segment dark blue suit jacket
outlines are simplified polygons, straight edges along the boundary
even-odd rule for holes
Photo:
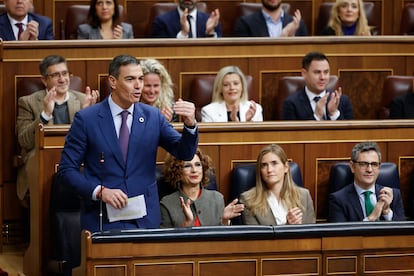
[[[36,14],[30,13],[28,15],[28,22],[33,20],[39,23],[39,29],[38,40],[54,40],[53,27],[52,22],[50,18]],[[13,31],[11,24],[6,12],[0,15],[0,37],[5,41],[9,41],[16,40]]]
[[[92,200],[93,191],[99,184],[112,189],[120,189],[130,197],[144,194],[147,211],[147,215],[140,219],[125,224],[125,222],[109,222],[106,215],[106,210],[104,206],[103,229],[148,228],[156,228],[160,227],[161,217],[156,178],[156,159],[158,146],[160,146],[178,158],[185,160],[191,160],[195,153],[198,142],[198,132],[192,134],[184,127],[182,135],[172,127],[158,109],[142,103],[135,104],[128,151],[128,161],[124,162],[109,106],[107,99],[102,102],[77,112],[69,132],[67,136],[59,167],[58,175],[60,183],[73,187],[82,198],[81,227],[96,232],[99,228],[99,201]],[[104,164],[99,163],[103,153],[104,157]],[[79,170],[83,162],[83,174]]]
[[[337,191],[329,195],[329,210],[328,222],[342,222],[359,221],[363,221],[364,217],[362,207],[357,193],[355,188],[353,184],[350,184]],[[393,221],[399,221],[406,220],[401,194],[399,189],[393,188],[393,200],[390,207],[393,212]],[[375,184],[376,195],[379,195],[380,190],[385,187]],[[379,219],[383,219],[382,217]]]
[[[176,38],[181,29],[179,13],[178,14],[177,8],[173,10],[165,13],[156,17],[153,22],[152,29],[152,38]],[[197,11],[197,18],[196,22],[197,26],[197,37],[206,37],[206,23],[210,15],[210,14],[202,12]],[[222,36],[222,28],[220,22],[215,29],[218,38]]]
[[[239,37],[269,37],[269,33],[265,19],[263,15],[262,10],[256,12],[249,15],[243,16],[239,18],[236,23],[234,32],[234,36]],[[296,33],[296,36],[307,36],[308,34],[306,26],[303,20],[301,20],[300,25]],[[293,20],[293,17],[285,12],[283,17],[282,26],[284,27]]]
[[[300,90],[287,97],[283,103],[282,114],[282,120],[315,120],[312,108],[309,99],[306,94],[305,88]],[[338,108],[340,112],[339,120],[348,120],[353,119],[352,110],[352,106],[348,96],[342,94]]]

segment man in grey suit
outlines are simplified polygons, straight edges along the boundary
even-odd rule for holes
[[[35,92],[30,95],[19,97],[18,102],[17,133],[22,155],[23,165],[18,171],[17,182],[17,192],[18,196],[24,205],[27,204],[30,175],[30,171],[33,166],[34,158],[35,131],[39,124],[47,125],[60,124],[70,124],[76,111],[89,106],[96,102],[98,95],[98,91],[86,87],[85,93],[74,91],[69,89],[70,81],[70,75],[65,58],[61,56],[52,55],[44,58],[39,65],[41,80],[45,87],[45,89]]]

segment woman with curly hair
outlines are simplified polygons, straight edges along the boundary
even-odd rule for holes
[[[165,67],[156,59],[146,59],[141,61],[141,65],[144,75],[144,86],[142,90],[141,99],[140,101],[146,104],[159,108],[168,121],[178,121],[178,116],[174,113],[172,108],[174,101],[173,83],[169,74]]]
[[[88,15],[88,23],[79,25],[77,31],[77,39],[133,39],[134,37],[132,25],[121,21],[118,0],[91,0]]]
[[[368,25],[368,21],[365,12],[363,2],[362,0],[337,0],[333,6],[331,12],[330,19],[326,28],[322,30],[321,35],[333,35],[340,36],[347,35],[370,36],[372,28]]]
[[[232,218],[239,216],[244,209],[243,204],[237,204],[237,198],[225,207],[223,195],[217,191],[205,189],[209,185],[210,174],[210,170],[213,170],[211,159],[208,155],[203,154],[198,148],[195,155],[191,161],[181,161],[170,155],[165,161],[164,177],[166,182],[171,184],[176,191],[173,193],[162,198],[160,203],[162,219],[161,227],[183,227],[206,226],[229,225]]]
[[[292,224],[302,224],[315,223],[315,217],[312,199],[308,190],[300,187],[294,183],[290,172],[288,159],[283,149],[276,144],[272,144],[263,148],[258,156],[256,164],[256,186],[241,194],[240,202],[245,204],[245,210],[242,215],[242,219],[245,224],[275,225]]]

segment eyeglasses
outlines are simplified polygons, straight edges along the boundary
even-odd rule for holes
[[[358,164],[360,168],[366,169],[370,166],[374,169],[378,169],[380,167],[380,163],[378,162],[374,162],[358,161],[352,161],[357,164]]]
[[[46,74],[45,76],[50,78],[56,80],[62,77],[68,77],[70,73],[67,71],[62,71],[60,72],[55,72],[50,74]]]
[[[197,162],[193,164],[191,163],[184,163],[183,168],[184,171],[191,171],[194,166],[195,171],[196,170],[198,170],[202,169],[202,165],[201,162]]]

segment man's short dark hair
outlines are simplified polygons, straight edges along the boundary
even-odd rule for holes
[[[59,55],[50,55],[46,57],[39,63],[39,70],[41,75],[43,76],[47,76],[48,73],[47,70],[50,66],[62,63],[68,64],[65,58]]]
[[[118,78],[121,65],[122,66],[124,66],[132,64],[140,65],[140,61],[136,58],[132,56],[128,55],[119,55],[115,57],[114,57],[109,66],[109,75],[114,77],[117,78]]]
[[[363,142],[356,144],[352,150],[352,155],[351,157],[352,161],[357,161],[358,157],[361,152],[374,151],[378,154],[379,160],[380,163],[381,161],[381,152],[379,147],[377,143],[375,142],[366,141],[364,142]]]
[[[306,70],[308,70],[312,61],[314,60],[321,61],[326,60],[329,64],[329,61],[325,54],[324,54],[320,52],[310,52],[304,56],[302,60],[302,68]]]

